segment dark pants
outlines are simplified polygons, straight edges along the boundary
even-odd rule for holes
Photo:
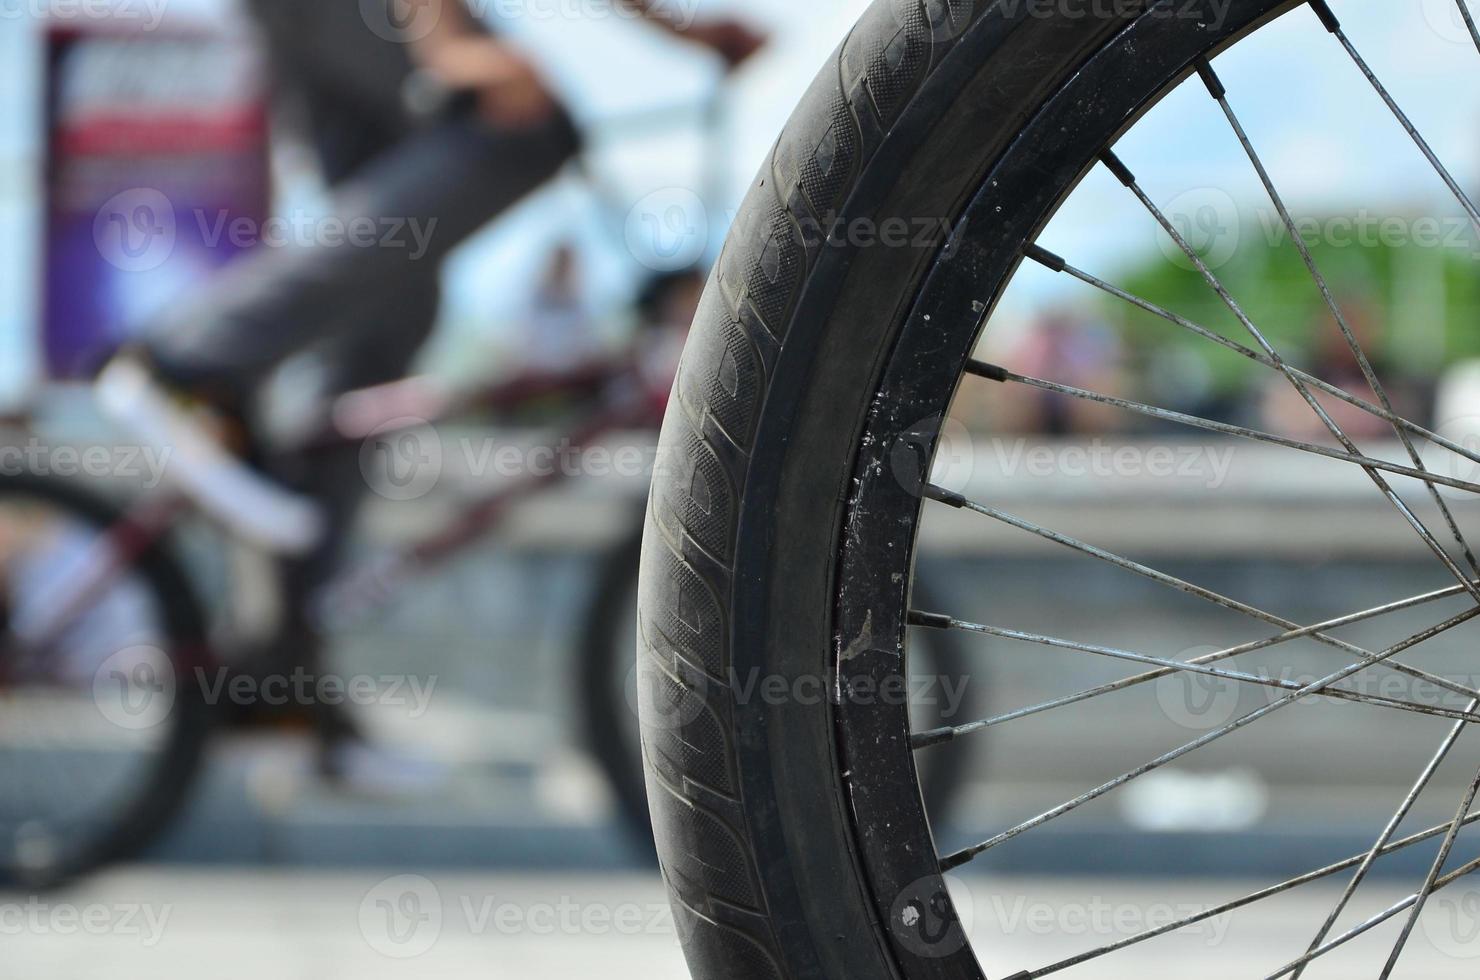
[[[358,0],[253,0],[270,52],[278,93],[306,122],[326,178],[334,189],[332,222],[313,222],[308,244],[261,248],[228,267],[199,294],[178,305],[147,332],[146,348],[164,378],[245,411],[272,371],[293,355],[315,349],[324,355],[324,396],[402,378],[432,329],[439,306],[439,268],[450,250],[552,176],[575,152],[578,138],[564,113],[538,128],[504,132],[467,118],[417,126],[402,109],[401,90],[411,68],[405,45],[379,36],[362,17]],[[300,601],[324,582],[338,561],[344,535],[365,489],[357,447],[271,462],[276,476],[325,503],[333,528],[323,547],[287,570],[287,597]],[[317,640],[301,608],[290,631],[289,667],[317,661]]]

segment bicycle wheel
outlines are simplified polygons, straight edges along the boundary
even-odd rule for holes
[[[0,876],[5,885],[44,889],[137,853],[168,827],[197,771],[208,722],[205,700],[188,664],[205,649],[203,620],[185,576],[158,544],[129,559],[123,509],[62,480],[9,476],[0,481],[0,721]]]
[[[625,826],[646,854],[653,848],[640,742],[639,707],[645,698],[639,689],[636,662],[638,571],[641,555],[642,527],[639,523],[630,538],[608,552],[598,568],[595,591],[586,616],[581,644],[580,699],[588,748],[605,773]],[[936,728],[975,717],[979,706],[969,685],[974,673],[963,646],[954,634],[921,630],[914,648],[916,676],[906,689],[918,728]],[[940,820],[955,803],[963,775],[972,763],[969,745],[963,741],[932,755],[920,776],[928,811]],[[932,608],[945,608],[928,589],[921,589],[922,601]],[[747,679],[732,675],[728,682],[742,690]]]
[[[1013,947],[1026,963],[973,944],[943,874],[1038,834],[1044,826],[1315,692],[1443,718],[1456,726],[1431,765],[1443,760],[1480,703],[1435,706],[1339,689],[1341,681],[1466,622],[1480,610],[1464,536],[1438,493],[1421,519],[1387,485],[1476,493],[1480,485],[1425,469],[1416,451],[1396,464],[1361,455],[1344,441],[1327,398],[1383,421],[1404,444],[1423,439],[1473,461],[1477,455],[1389,409],[1380,384],[1360,397],[1289,367],[1234,301],[1228,304],[1243,332],[1231,352],[1262,364],[1330,426],[1337,449],[1158,410],[971,359],[1004,291],[1025,263],[1109,286],[1034,243],[1085,176],[1098,167],[1140,200],[1209,288],[1222,284],[1110,148],[1181,83],[1206,88],[1214,119],[1239,117],[1212,64],[1283,16],[1300,17],[1351,71],[1348,88],[1381,87],[1325,3],[1243,0],[1215,5],[1184,1],[1145,4],[875,3],[822,71],[751,189],[705,295],[668,413],[648,520],[640,599],[642,687],[661,693],[643,704],[645,755],[657,846],[690,965],[696,977],[944,978],[993,976],[1115,975],[1121,953],[1201,919],[1202,914],[1063,956],[1061,935]],[[1450,579],[1448,588],[1306,627],[932,485],[928,463],[959,390],[982,384],[1028,388],[1341,460],[1372,481],[1417,533],[1412,540]],[[907,711],[868,695],[907,671],[910,624],[1137,661],[1144,672],[1107,690],[1187,670],[1273,689],[1268,703],[970,846],[941,852],[918,791],[917,759],[937,745],[997,729],[1002,718],[927,733],[911,727]],[[1242,650],[1313,638],[1356,661],[1305,686],[1207,666],[1240,653],[1235,647],[1189,663],[971,622],[915,602],[912,561],[921,520],[967,510],[1282,630]],[[1390,972],[1427,897],[1476,866],[1445,867],[1474,790],[1453,820],[1410,837],[1392,834],[1404,813],[1366,852],[1214,908],[1226,912],[1343,872],[1358,884],[1376,858],[1424,841],[1445,844],[1429,875],[1414,881],[1413,895],[1351,928],[1323,907],[1291,950],[1251,950],[1286,976],[1396,918],[1404,932],[1365,960]],[[1328,631],[1404,608],[1457,597],[1469,603],[1450,619],[1373,654]],[[721,680],[734,669],[775,677],[785,689],[816,678],[834,695],[825,701],[745,699]],[[1101,689],[1062,699],[1078,755],[1112,744],[1119,733],[1079,714]],[[883,229],[926,216],[950,235],[884,242]],[[1419,145],[1466,220],[1480,225],[1474,206],[1424,142]],[[1400,116],[1395,139],[1421,139],[1383,88],[1373,108]],[[1224,949],[1179,965],[1202,975],[1229,960]],[[1254,142],[1237,126],[1232,149],[1259,162]],[[1430,675],[1426,681],[1468,697],[1469,685]],[[1142,306],[1175,329],[1196,325]],[[1278,193],[1261,162],[1254,170],[1275,201]],[[1047,770],[1067,757],[1034,757]],[[1415,796],[1433,775],[1422,768]]]

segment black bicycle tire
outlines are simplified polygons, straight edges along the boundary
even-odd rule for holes
[[[0,865],[0,887],[52,890],[102,868],[137,856],[163,836],[182,809],[199,773],[212,718],[200,686],[189,674],[207,647],[206,620],[188,577],[163,541],[157,541],[138,556],[133,567],[152,593],[170,641],[169,657],[176,674],[168,740],[140,783],[138,792],[107,827],[65,859],[41,869],[23,869]],[[126,517],[126,505],[67,479],[18,474],[0,479],[0,498],[23,496],[45,502],[100,530],[115,526]]]
[[[623,827],[643,858],[655,855],[642,756],[630,750],[637,723],[626,695],[626,677],[636,663],[634,639],[624,629],[636,604],[643,526],[640,521],[630,533],[603,554],[597,563],[594,588],[584,618],[579,648],[577,690],[586,748],[599,765],[616,802]],[[980,685],[983,679],[956,634],[939,632],[926,636],[932,673],[950,680],[962,697],[950,705],[956,718],[973,718],[974,690],[966,681]],[[923,778],[927,808],[933,813],[947,813],[959,794],[959,777],[969,761],[965,752],[937,753],[931,772]],[[922,605],[934,609],[933,591],[926,581]]]
[[[644,548],[639,620],[643,702],[644,751],[657,848],[692,973],[697,977],[980,977],[970,950],[901,966],[859,864],[829,711],[742,703],[720,681],[732,664],[759,665],[787,676],[824,668],[834,637],[828,586],[859,433],[871,407],[858,404],[859,379],[875,376],[906,314],[926,256],[888,256],[848,241],[808,239],[803,226],[827,214],[851,221],[913,215],[957,215],[1016,133],[1090,58],[1145,11],[1146,4],[1123,5],[1113,14],[1066,16],[1059,5],[877,0],[829,61],[792,117],[747,197],[704,296],[664,426]],[[1234,16],[1296,4],[1277,0],[1233,0]],[[809,578],[777,571],[798,566],[817,569]]]

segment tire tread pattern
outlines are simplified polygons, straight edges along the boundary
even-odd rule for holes
[[[801,293],[834,216],[844,214],[848,198],[891,125],[954,42],[991,5],[990,0],[877,0],[831,58],[788,123],[740,209],[699,308],[663,431],[648,516],[639,615],[639,671],[652,703],[643,703],[643,743],[655,837],[689,967],[698,980],[782,980],[791,976],[765,908],[757,862],[744,829],[745,804],[738,794],[731,687],[728,608],[740,498],[767,385]]]

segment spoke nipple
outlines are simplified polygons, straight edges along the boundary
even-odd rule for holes
[[[926,488],[926,496],[939,502],[958,508],[966,507],[968,501],[963,495],[929,483]]]
[[[1227,97],[1226,89],[1208,61],[1205,57],[1199,57],[1195,63],[1197,72],[1215,100],[1221,102]]]
[[[955,736],[954,729],[947,727],[912,734],[910,738],[910,746],[912,750],[916,751],[952,740]]]
[[[936,629],[950,629],[953,623],[952,617],[946,615],[915,610],[911,610],[908,615],[908,621],[910,625]]]
[[[1324,27],[1332,34],[1339,34],[1341,30],[1340,22],[1325,0],[1308,0],[1309,4],[1321,21]]]
[[[1044,249],[1035,243],[1030,243],[1024,247],[1024,253],[1026,257],[1044,266],[1055,273],[1062,273],[1066,266],[1066,261],[1054,253]]]
[[[1022,971],[1009,977],[1004,978],[1004,980],[1033,980],[1034,974],[1029,971]]]
[[[990,380],[1004,383],[1011,380],[1011,374],[1004,367],[977,360],[972,359],[967,362],[966,371],[971,374]]]
[[[1127,187],[1134,187],[1137,180],[1129,169],[1112,151],[1107,149],[1101,155],[1101,160],[1111,173]]]

